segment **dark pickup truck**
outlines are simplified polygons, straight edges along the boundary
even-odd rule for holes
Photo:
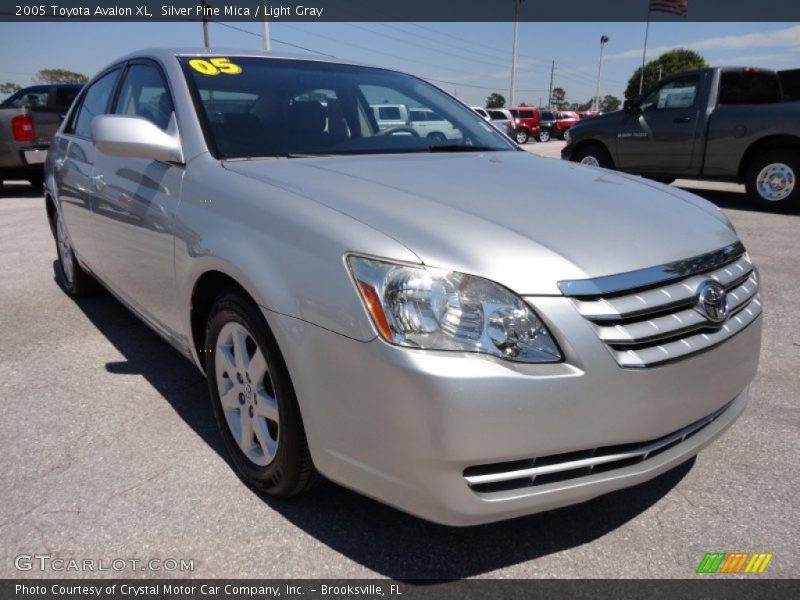
[[[778,75],[768,70],[723,67],[689,71],[667,77],[648,89],[634,102],[625,102],[623,110],[582,121],[571,128],[567,136],[568,143],[561,153],[563,159],[634,173],[667,183],[677,178],[707,179],[744,183],[751,198],[764,208],[771,210],[786,210],[800,206],[800,102],[785,101]]]
[[[30,181],[34,186],[42,187],[43,166],[51,139],[72,102],[83,86],[79,84],[47,84],[25,88],[13,94],[0,104],[0,192],[4,179],[21,179]]]

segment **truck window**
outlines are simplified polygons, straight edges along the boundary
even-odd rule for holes
[[[640,107],[643,112],[646,111],[690,108],[694,104],[697,94],[697,89],[700,79],[699,75],[689,75],[684,77],[680,77],[669,82],[649,93],[640,103]]]
[[[379,107],[378,111],[378,115],[380,120],[401,120],[401,115],[399,107]]]
[[[778,77],[775,73],[752,71],[728,71],[722,73],[721,78],[719,96],[719,104],[764,104],[782,102],[781,93]]]

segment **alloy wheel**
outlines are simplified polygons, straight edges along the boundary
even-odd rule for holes
[[[249,461],[258,466],[266,466],[274,460],[278,447],[279,409],[274,386],[267,362],[252,333],[240,322],[230,321],[220,330],[214,350],[217,389],[227,425],[239,448]]]

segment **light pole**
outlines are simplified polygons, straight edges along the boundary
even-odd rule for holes
[[[510,90],[509,106],[514,107],[515,84],[516,68],[517,43],[518,37],[519,13],[520,4],[522,0],[514,0],[515,4],[515,16],[513,38],[512,61],[511,67]]]
[[[603,57],[604,45],[609,41],[609,37],[603,34],[600,39],[600,53],[598,70],[597,83],[596,93],[594,106],[594,110],[599,112],[600,104],[600,100],[601,78],[602,71]]]

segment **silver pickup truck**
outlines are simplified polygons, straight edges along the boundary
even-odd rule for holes
[[[670,182],[676,178],[707,179],[745,183],[749,195],[758,205],[768,210],[788,210],[800,206],[800,102],[786,102],[778,74],[767,70],[725,67],[688,71],[665,78],[647,90],[633,102],[626,101],[622,110],[581,122],[570,130],[567,146],[562,150],[562,159],[639,174],[664,182]]]
[[[49,84],[29,87],[16,92],[0,104],[0,192],[4,180],[16,179],[29,180],[34,186],[41,187],[43,178],[43,166],[51,139],[72,102],[83,86],[79,84]]]

